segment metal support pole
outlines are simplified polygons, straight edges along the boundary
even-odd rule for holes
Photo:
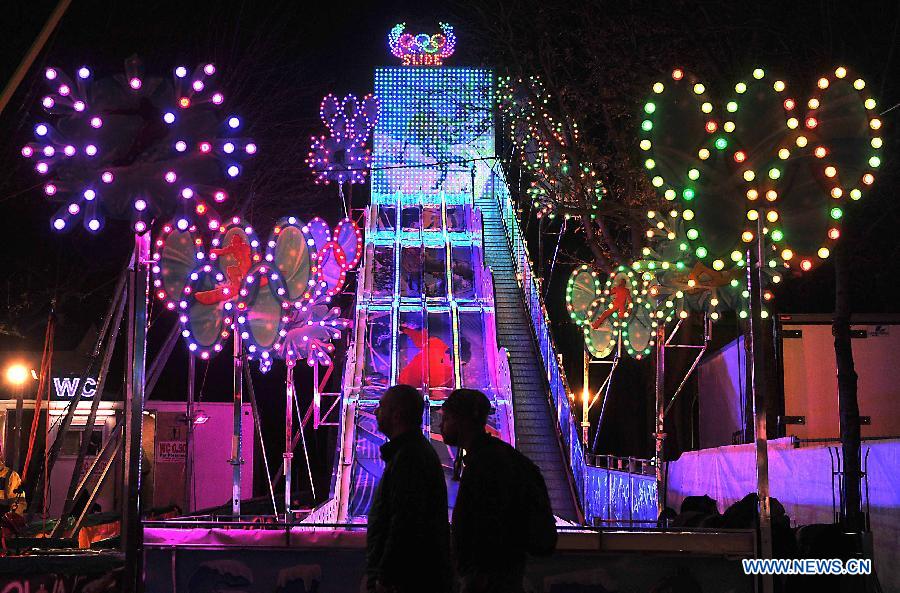
[[[656,474],[658,517],[663,511],[664,491],[665,487],[662,464],[663,464],[664,446],[666,435],[664,426],[665,408],[665,351],[666,347],[665,340],[665,323],[658,323],[656,341],[657,345],[655,367],[655,399],[656,409],[655,432],[655,464]]]
[[[184,486],[185,494],[184,498],[185,502],[184,512],[189,513],[193,511],[193,454],[192,447],[193,443],[194,419],[195,380],[196,374],[196,359],[193,355],[189,355],[188,364],[188,379],[187,388],[186,419],[187,423],[185,439],[185,475]]]
[[[586,350],[583,354],[583,380],[582,403],[582,420],[581,424],[582,430],[582,441],[586,447],[589,443],[589,431],[590,427],[589,416],[590,400],[589,377],[589,372],[590,358],[589,354]]]
[[[232,515],[237,518],[241,513],[241,466],[243,462],[242,457],[242,415],[243,375],[242,344],[239,332],[235,330],[233,338],[233,419],[232,456],[230,462],[233,468],[232,477]]]
[[[314,430],[317,430],[321,421],[321,396],[319,388],[319,365],[317,363],[313,365],[313,426]],[[427,376],[427,358],[426,356],[426,378]],[[422,318],[427,319],[427,316]]]
[[[762,292],[763,240],[761,222],[757,223],[757,240],[747,251],[747,279],[750,296],[750,329],[749,336],[751,360],[751,391],[754,421],[757,488],[758,501],[760,554],[761,558],[772,558],[772,544],[766,423],[765,363],[763,352],[763,341]],[[761,577],[761,590],[765,593],[772,593],[774,586],[772,575]]]
[[[22,425],[23,424],[24,394],[24,385],[19,384],[14,387],[16,403],[14,424],[13,428],[14,440],[12,447],[13,450],[10,459],[9,467],[14,471],[21,474],[22,469],[19,465],[20,457]]]
[[[144,405],[147,324],[150,248],[150,233],[135,234],[134,253],[128,275],[128,304],[129,314],[126,367],[126,390],[125,481],[126,503],[124,507],[121,535],[121,543],[126,559],[125,563],[126,569],[124,590],[138,592],[141,587],[143,573],[142,531],[140,521],[142,509],[141,483],[142,428]]]
[[[285,522],[289,522],[290,510],[292,505],[291,494],[292,493],[291,484],[292,461],[293,455],[293,426],[294,376],[294,361],[287,359],[286,399],[285,432],[284,469],[285,483],[284,498]],[[300,429],[302,433],[303,427],[301,421]]]

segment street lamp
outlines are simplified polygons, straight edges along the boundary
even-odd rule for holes
[[[7,382],[18,388],[19,387],[23,386],[29,377],[34,371],[29,372],[26,366],[20,363],[14,363],[7,367],[5,375]]]
[[[23,394],[24,386],[27,380],[35,375],[34,371],[28,369],[23,363],[12,363],[6,368],[5,375],[6,380],[13,388],[16,400],[16,412],[15,416],[13,450],[10,459],[9,467],[14,471],[20,471],[19,462],[21,443],[23,404]]]

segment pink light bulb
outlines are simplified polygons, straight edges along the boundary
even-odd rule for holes
[[[40,174],[46,174],[49,170],[49,166],[47,163],[43,162],[39,162],[36,166],[36,171]]]
[[[96,155],[98,151],[98,150],[96,146],[92,144],[88,144],[85,148],[85,152],[88,156],[92,157]]]
[[[64,84],[58,88],[58,93],[62,96],[67,96],[70,94],[71,90],[69,86]]]
[[[68,157],[74,156],[76,152],[75,146],[71,145],[66,145],[64,148],[64,154]]]
[[[227,194],[223,191],[219,190],[214,193],[214,199],[215,201],[220,203],[226,200],[227,198]]]
[[[78,204],[76,203],[72,203],[67,207],[68,212],[72,215],[76,215],[80,212],[80,208]]]
[[[75,101],[73,105],[73,109],[78,112],[82,112],[85,110],[86,106],[84,102],[79,100]]]
[[[204,83],[200,80],[195,80],[192,84],[192,89],[196,92],[201,92],[204,88]]]
[[[26,158],[30,158],[34,154],[34,150],[32,147],[28,146],[24,146],[21,151],[22,156]]]
[[[164,177],[165,181],[169,183],[173,183],[175,182],[177,178],[176,174],[172,171],[167,171],[169,172],[166,172]]]
[[[214,65],[210,63],[204,66],[204,73],[208,76],[212,76],[215,72],[216,70]]]
[[[53,68],[47,68],[45,71],[45,75],[46,79],[51,80],[53,80],[57,78],[57,71]]]
[[[103,125],[103,122],[101,118],[97,116],[90,118],[90,124],[93,128],[98,129]]]
[[[142,82],[140,78],[134,77],[129,80],[129,86],[134,90],[138,90],[142,87]]]
[[[217,92],[212,95],[212,102],[216,105],[221,105],[224,101],[224,97],[221,93]]]
[[[45,146],[43,149],[43,153],[46,157],[50,157],[54,156],[55,152],[55,148],[52,146]]]
[[[57,187],[53,184],[46,184],[44,188],[45,194],[49,196],[55,195],[57,191]]]
[[[42,103],[42,104],[46,109],[50,109],[54,106],[55,102],[52,97],[48,96],[43,98]]]
[[[113,182],[114,178],[114,176],[112,172],[108,171],[104,171],[101,175],[101,179],[103,182],[108,184]]]

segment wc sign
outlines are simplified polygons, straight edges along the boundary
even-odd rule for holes
[[[53,383],[56,400],[72,400],[77,392],[81,378],[80,376],[68,376],[64,377],[53,377]],[[87,377],[81,387],[81,398],[90,398],[94,396],[97,390],[97,380],[92,377]]]

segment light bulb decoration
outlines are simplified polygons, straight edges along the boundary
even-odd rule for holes
[[[165,224],[156,240],[153,258],[154,290],[156,297],[178,312],[183,335],[192,354],[207,360],[222,350],[222,344],[236,327],[246,342],[249,357],[258,360],[263,371],[271,366],[276,344],[286,337],[288,325],[302,313],[305,325],[310,307],[327,305],[343,287],[347,274],[359,264],[362,247],[361,231],[350,219],[342,219],[332,230],[320,217],[307,224],[291,215],[278,221],[268,241],[265,256],[261,256],[260,243],[251,227],[237,216],[218,226],[206,254],[201,231],[181,218]],[[343,319],[334,320],[327,307],[325,312],[315,308],[316,323],[324,320],[327,330],[315,329],[316,346],[312,350],[313,360],[330,365],[333,346],[329,347],[325,338],[346,327]],[[323,247],[317,250],[317,240]]]
[[[256,153],[257,146],[227,121],[239,119],[224,112],[224,95],[215,88],[215,68],[212,64],[199,65],[189,77],[186,68],[178,67],[172,80],[145,76],[140,61],[132,58],[125,63],[125,74],[97,80],[89,68],[81,68],[73,78],[57,67],[46,68],[43,79],[50,89],[40,102],[49,116],[34,126],[34,138],[21,151],[44,181],[44,194],[62,207],[51,217],[51,227],[58,232],[73,229],[79,219],[92,234],[101,231],[106,219],[129,219],[135,232],[146,233],[152,220],[171,218],[184,200],[214,199],[214,195],[228,196],[220,183],[241,173],[241,162]],[[236,148],[231,155],[221,149],[226,144]],[[139,199],[144,207],[136,208]]]
[[[388,44],[392,54],[401,60],[404,66],[442,66],[444,60],[452,55],[455,51],[456,39],[454,28],[446,22],[438,22],[441,33],[428,34],[424,33],[412,34],[405,32],[406,22],[395,25],[390,31],[388,37]]]
[[[291,303],[285,300],[285,288],[280,272],[264,264],[254,267],[246,277],[240,289],[234,316],[237,322],[237,330],[245,344],[248,358],[259,360],[261,368],[266,369],[271,363],[271,359],[274,348],[282,336],[289,319],[288,311],[291,307]]]
[[[280,275],[283,286],[283,297],[286,301],[295,302],[311,298],[318,271],[318,249],[309,226],[292,215],[279,220],[273,229],[264,258],[271,268]],[[322,246],[328,241],[323,241]]]
[[[359,100],[353,95],[348,95],[341,100],[329,93],[323,100],[320,107],[320,116],[328,131],[328,136],[312,137],[310,150],[306,162],[314,174],[316,183],[353,183],[364,183],[371,164],[371,151],[365,146],[378,121],[380,109],[378,99],[370,94]]]
[[[672,206],[671,210],[683,225],[676,237],[666,236],[681,246],[680,261],[694,270],[692,259],[703,264],[698,275],[712,277],[715,285],[732,267],[744,265],[742,254],[761,228],[767,260],[765,270],[773,280],[782,277],[783,268],[807,272],[829,256],[840,233],[840,225],[847,202],[860,198],[864,190],[874,182],[875,169],[881,164],[881,120],[875,113],[876,101],[867,94],[865,82],[842,67],[820,78],[814,96],[805,102],[798,98],[785,81],[757,67],[750,76],[734,85],[734,94],[726,99],[724,111],[705,95],[706,86],[681,69],[673,71],[672,80],[653,84],[653,99],[644,105],[639,144],[651,183]],[[659,218],[649,221],[648,238],[660,240]],[[727,282],[742,296],[746,291],[743,280],[732,279]],[[703,133],[715,137],[711,144],[703,141]],[[721,121],[709,116],[721,112]]]
[[[183,297],[185,287],[190,275],[205,259],[204,245],[202,236],[194,224],[182,230],[174,220],[162,225],[160,233],[154,242],[151,269],[153,276],[153,295],[170,311],[176,310]]]
[[[547,107],[551,97],[538,77],[533,76],[525,79],[502,78],[498,80],[497,100],[502,114],[507,121],[510,138],[522,164],[532,177],[526,195],[537,217],[542,218],[568,217],[581,214],[587,209],[594,217],[606,190],[592,162],[576,159],[574,155],[591,154],[589,147],[581,144],[578,123],[571,119],[558,120]]]
[[[285,308],[284,326],[279,333],[279,338],[274,347],[274,353],[291,364],[296,361],[305,359],[310,367],[316,364],[329,366],[333,364],[332,358],[335,347],[333,341],[339,339],[343,331],[351,326],[351,320],[342,316],[340,308],[330,305],[330,298],[325,295],[320,295],[298,306]]]
[[[595,358],[607,358],[615,349],[617,342],[621,340],[624,351],[630,356],[638,360],[650,353],[655,345],[656,329],[660,323],[667,323],[673,319],[674,308],[661,298],[657,280],[652,274],[639,272],[622,265],[609,275],[601,287],[599,275],[588,266],[583,265],[572,270],[567,287],[567,306],[571,319],[582,329],[587,349]]]

